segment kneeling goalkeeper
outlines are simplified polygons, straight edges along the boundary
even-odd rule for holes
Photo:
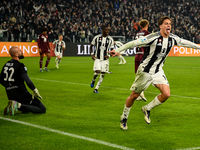
[[[22,113],[26,113],[30,112],[35,113],[43,113],[47,112],[45,107],[39,99],[42,99],[41,94],[40,96],[39,92],[30,79],[27,74],[27,69],[24,64],[19,61],[19,60],[24,58],[22,51],[16,46],[9,48],[9,53],[12,58],[12,59],[7,62],[3,67],[0,76],[0,82],[5,88],[9,101],[7,106],[4,110],[4,115],[11,114],[9,115],[14,116],[17,111],[22,111]],[[25,81],[27,85],[33,92],[33,94],[30,94],[26,88],[26,87],[24,83]]]

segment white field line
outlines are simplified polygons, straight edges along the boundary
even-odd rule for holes
[[[179,149],[173,149],[176,150],[199,150],[200,148],[200,147],[195,147],[191,148],[187,148]]]
[[[115,148],[125,150],[136,150],[131,148],[130,148],[115,144],[99,140],[87,137],[74,134],[73,134],[66,132],[61,131],[50,128],[44,126],[33,124],[26,122],[16,120],[2,117],[0,117],[0,119],[7,121],[8,121],[21,124],[28,126],[33,127],[44,130],[51,132],[57,133],[63,135],[64,135],[75,138],[85,140],[91,142],[97,143],[103,145]]]
[[[81,85],[90,87],[89,86],[91,85],[87,84],[79,83],[72,82],[68,82],[55,80],[42,79],[38,78],[31,78],[31,79],[44,81],[51,82],[63,83],[70,84]],[[178,95],[172,95],[170,96],[182,98],[195,99],[200,99],[200,98],[196,97],[190,97]],[[114,87],[115,89],[122,90],[128,90],[130,89],[120,88]],[[145,93],[160,94],[160,93],[153,92],[145,91]],[[114,88],[112,87],[102,86],[100,87],[107,88]]]

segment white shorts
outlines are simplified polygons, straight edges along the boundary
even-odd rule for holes
[[[105,60],[95,59],[94,62],[93,71],[100,70],[102,72],[108,72],[109,70],[109,60]]]
[[[130,89],[131,90],[137,92],[135,93],[140,93],[148,88],[150,84],[154,84],[152,85],[159,84],[165,84],[169,86],[168,80],[167,79],[163,70],[160,71],[155,74],[152,75],[148,73],[142,71],[144,70],[140,67],[139,68],[136,74],[135,79],[135,80],[132,85]]]
[[[62,57],[62,53],[54,51],[55,56],[58,56],[59,55],[61,59]]]

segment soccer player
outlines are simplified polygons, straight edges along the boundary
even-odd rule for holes
[[[142,30],[140,31],[136,34],[135,39],[137,39],[145,36],[151,33],[148,30],[147,32],[149,23],[146,19],[142,19],[139,23],[139,27],[140,26]],[[146,47],[138,47],[136,48],[135,63],[135,74],[137,71],[139,66],[144,54],[145,48]],[[144,94],[143,90],[136,100],[142,100],[147,101],[147,100],[144,95]]]
[[[125,64],[126,62],[126,61],[122,55],[122,53],[123,53],[125,52],[121,52],[117,55],[120,61],[118,64]],[[122,45],[124,44],[119,41],[114,41],[114,45],[117,46],[118,49],[119,47],[124,46]]]
[[[55,47],[54,52],[56,56],[55,62],[56,64],[56,68],[59,68],[59,65],[61,61],[63,53],[63,49],[64,50],[66,46],[65,47],[65,42],[63,40],[63,36],[61,33],[59,36],[59,39],[54,41],[53,43],[54,47]]]
[[[170,91],[169,84],[164,72],[163,67],[166,58],[170,51],[173,47],[175,45],[197,49],[200,49],[200,46],[194,43],[187,40],[181,38],[175,35],[170,33],[171,29],[171,20],[168,16],[164,16],[159,19],[158,24],[161,31],[154,33],[152,33],[146,36],[133,41],[129,42],[123,46],[115,50],[110,51],[111,55],[116,56],[119,52],[129,48],[136,47],[146,47],[149,49],[145,49],[143,59],[140,64],[137,72],[135,80],[132,85],[130,89],[132,92],[126,101],[123,112],[121,116],[121,120],[120,127],[124,130],[128,129],[127,121],[129,114],[131,108],[134,103],[135,99],[139,96],[141,92],[147,89],[150,84],[152,84],[160,90],[161,94],[157,95],[151,102],[146,105],[142,107],[142,111],[144,114],[144,118],[147,124],[150,124],[150,111],[157,106],[165,102],[170,96]]]
[[[38,90],[34,85],[27,74],[27,69],[23,63],[20,63],[20,59],[23,59],[24,57],[22,52],[18,47],[14,46],[9,49],[9,54],[11,55],[12,59],[7,62],[3,67],[0,76],[0,82],[5,88],[9,101],[7,106],[4,110],[4,115],[10,114],[12,117],[19,110],[25,113],[29,112],[36,113],[43,113],[47,112],[45,107],[39,99],[39,98],[42,99],[41,95],[40,95]],[[25,86],[24,81],[25,81],[29,88],[33,91],[33,95],[29,93]]]
[[[42,68],[44,53],[47,57],[47,58],[44,70],[48,72],[50,71],[47,68],[47,67],[49,63],[51,58],[50,49],[49,41],[47,33],[48,31],[47,27],[44,27],[42,30],[42,34],[38,35],[37,43],[38,45],[40,56],[40,63],[39,61],[40,68],[40,72],[43,72]]]
[[[98,90],[100,86],[103,81],[105,74],[105,73],[109,71],[109,56],[108,52],[110,48],[112,50],[114,47],[114,41],[112,37],[107,34],[109,34],[109,30],[108,26],[102,26],[102,34],[96,35],[93,39],[90,46],[90,50],[92,58],[94,61],[93,72],[94,70],[93,78],[91,84],[90,83],[91,88],[93,88],[95,83],[96,78],[100,75],[98,82],[93,92],[95,93],[99,93]],[[93,52],[93,47],[97,48],[96,49],[94,53]]]

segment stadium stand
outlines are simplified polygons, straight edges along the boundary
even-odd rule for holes
[[[125,37],[125,41],[127,42],[134,39],[134,35],[140,28],[138,25],[139,20],[146,19],[150,22],[149,29],[150,32],[156,32],[158,29],[157,22],[160,17],[164,15],[170,16],[173,21],[172,28],[173,28],[172,32],[185,39],[187,39],[196,43],[200,43],[200,13],[199,0],[194,0],[190,1],[184,0],[100,0],[102,1],[94,0],[28,0],[5,0],[0,2],[0,41],[29,41],[36,40],[38,35],[41,31],[41,27],[47,26],[49,30],[49,40],[51,42],[57,39],[58,34],[63,34],[65,42],[90,42],[95,35],[101,33],[101,27],[105,22],[111,27],[110,34],[112,36],[121,36]]]

